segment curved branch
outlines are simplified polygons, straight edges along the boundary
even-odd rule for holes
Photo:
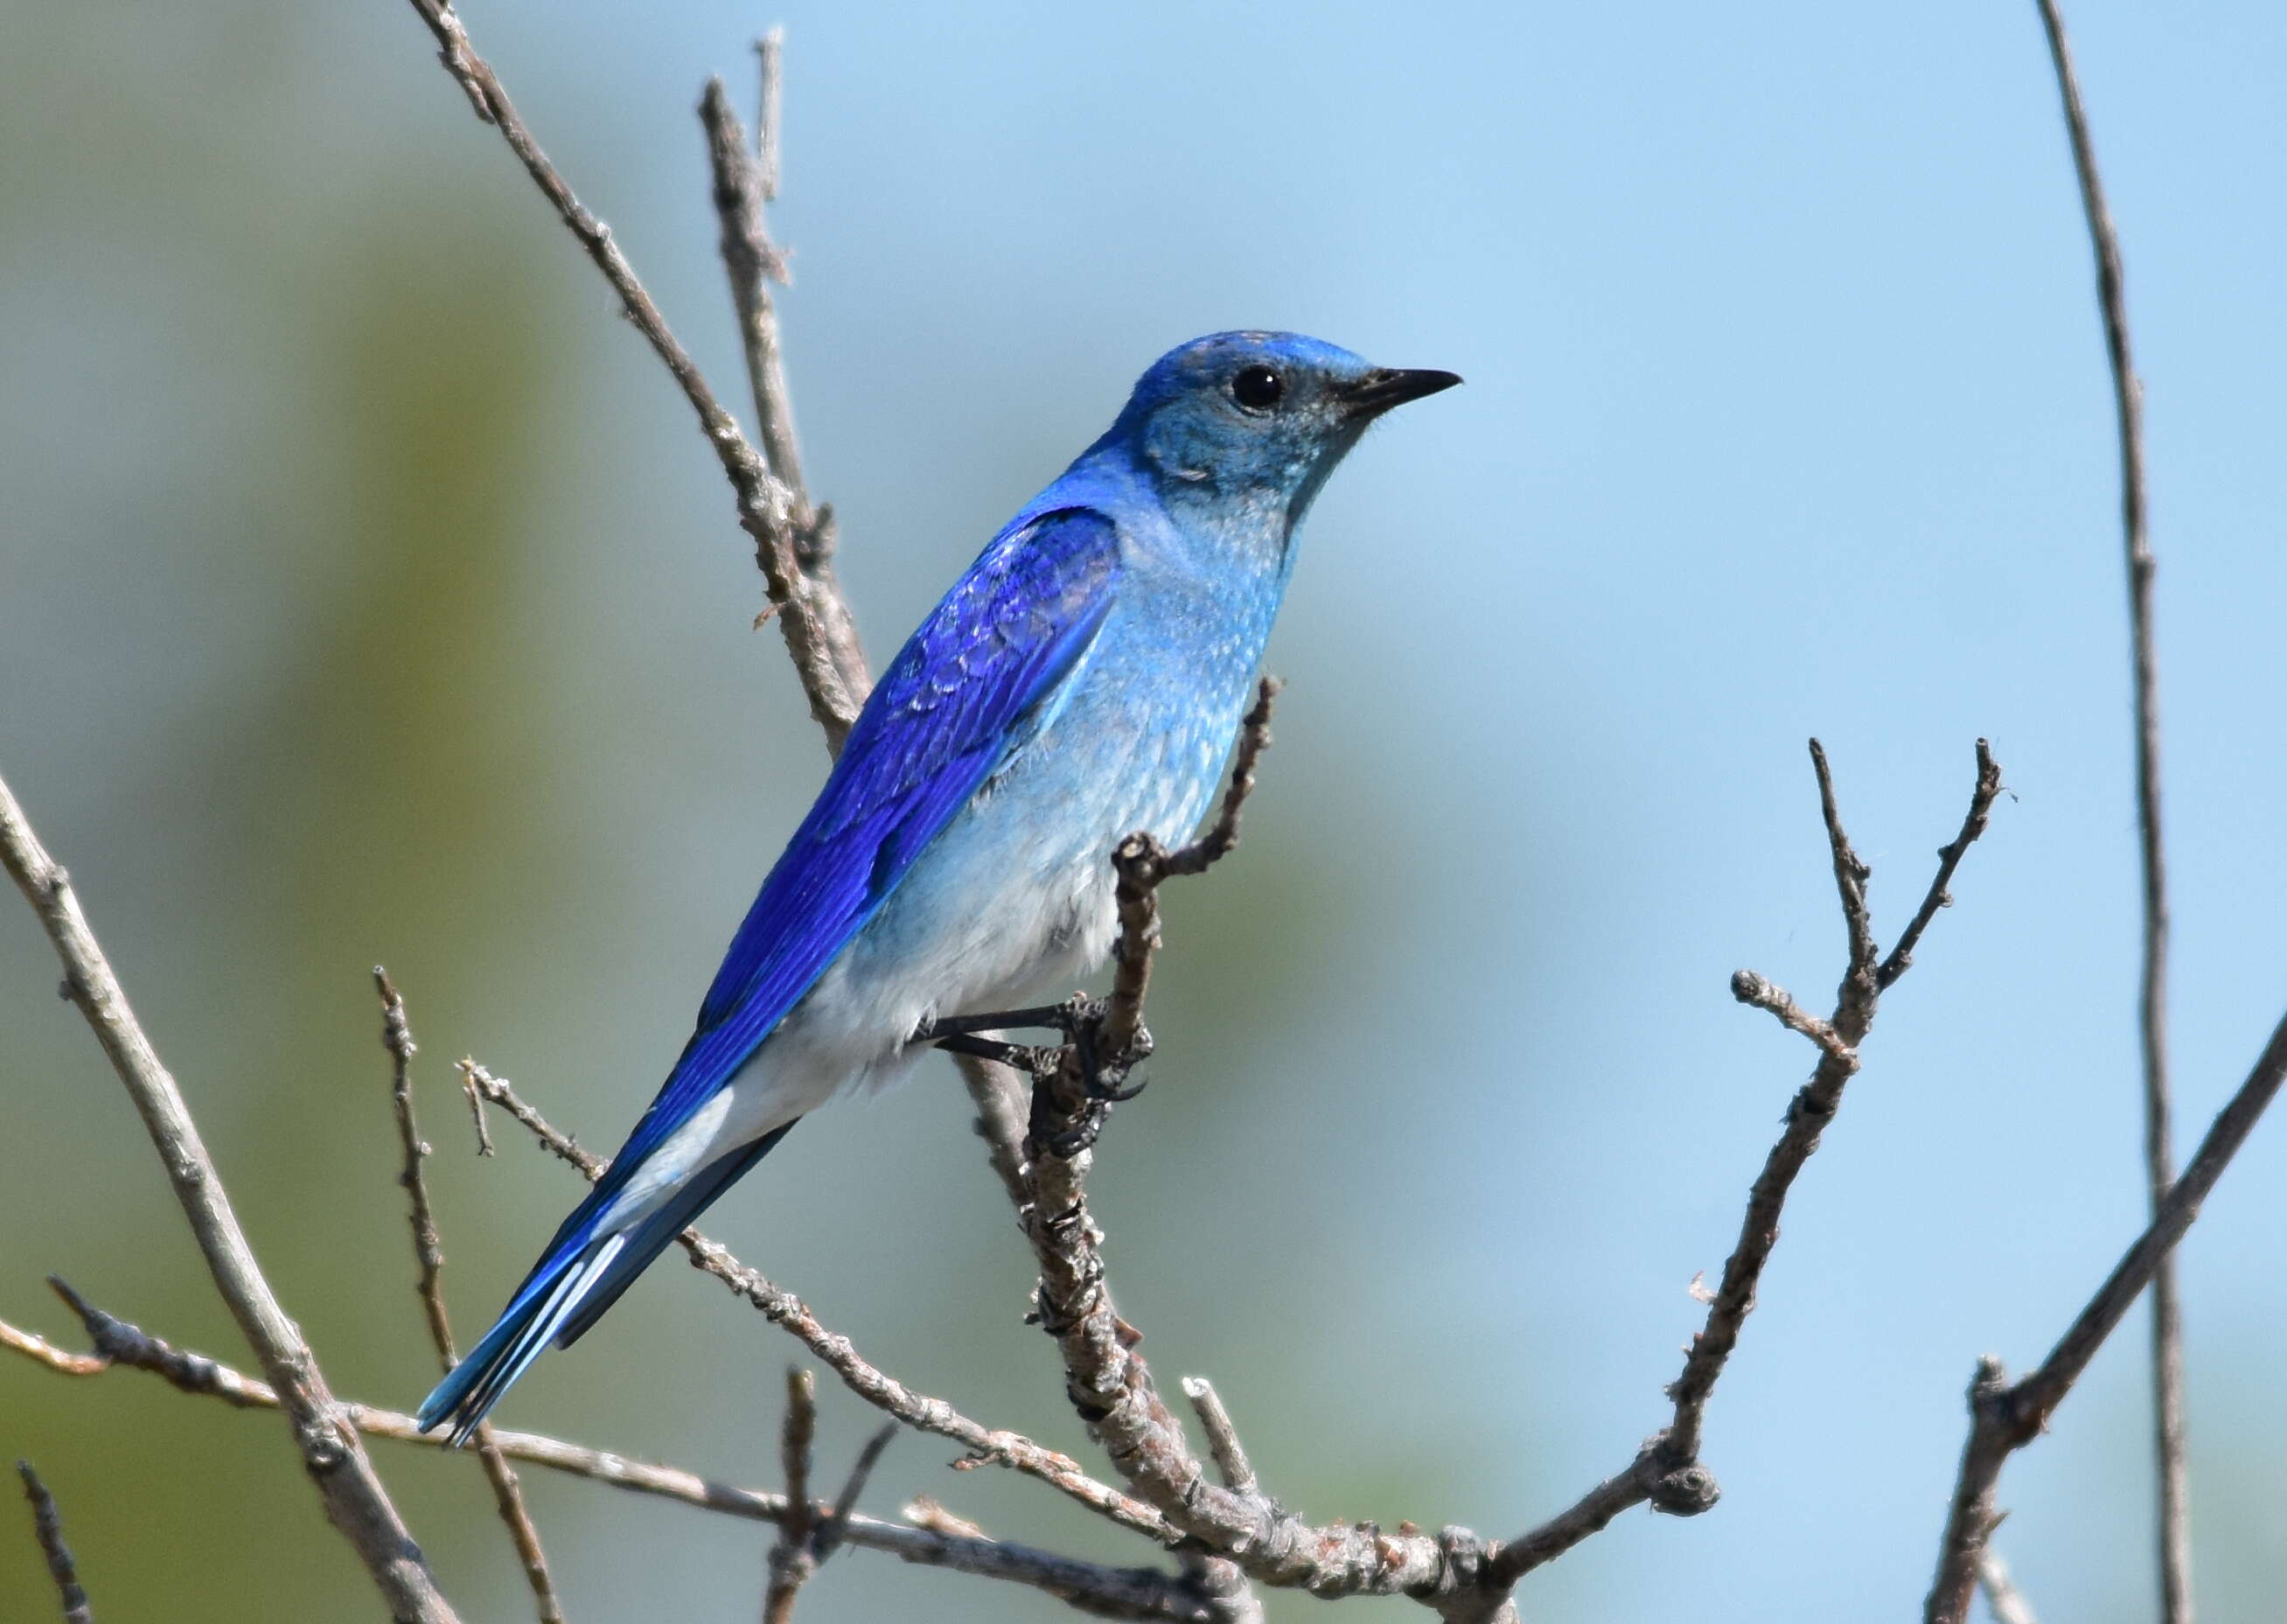
[[[2038,1367],[2012,1385],[1998,1359],[1981,1359],[1968,1395],[1974,1423],[1963,1454],[1935,1579],[1924,1608],[1926,1624],[1960,1624],[1967,1619],[1981,1556],[1999,1517],[1994,1497],[1999,1474],[2009,1455],[2040,1436],[2054,1412],[2194,1222],[2203,1203],[2287,1079],[2287,1017],[2283,1017],[2250,1073],[2214,1121],[2182,1177],[2173,1184],[2150,1224],[2127,1251]]]
[[[81,1010],[139,1113],[219,1293],[283,1402],[297,1450],[333,1524],[357,1552],[397,1619],[422,1624],[446,1624],[455,1618],[352,1429],[345,1426],[310,1347],[264,1277],[179,1089],[155,1053],[87,923],[64,870],[41,845],[8,786],[0,780],[0,860],[44,926],[66,970],[65,991]]]

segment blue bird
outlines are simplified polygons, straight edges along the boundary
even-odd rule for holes
[[[1378,368],[1341,348],[1292,333],[1215,334],[1177,347],[1150,367],[1110,429],[1009,523],[904,646],[869,698],[824,787],[736,931],[678,1062],[603,1177],[566,1220],[492,1328],[421,1406],[423,1430],[450,1422],[458,1445],[549,1343],[567,1347],[590,1327],[663,1248],[809,1113],[837,1094],[879,1087],[909,1068],[938,1017],[1009,1010],[1098,968],[1116,933],[1112,848],[1137,829],[1177,844],[1208,808],[1293,566],[1295,528],[1333,469],[1382,411],[1460,383],[1450,372]]]

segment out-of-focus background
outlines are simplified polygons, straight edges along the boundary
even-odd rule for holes
[[[1737,1006],[1730,971],[1824,997],[1841,945],[1803,741],[1834,761],[1887,936],[1958,820],[1989,735],[2014,791],[1891,999],[1711,1414],[1720,1509],[1690,1523],[1632,1513],[1523,1596],[1528,1617],[1602,1623],[1903,1617],[1926,1586],[1976,1355],[2036,1359],[2141,1223],[2124,595],[2110,418],[2092,279],[2050,69],[2031,6],[1247,9],[471,3],[466,16],[551,151],[728,396],[739,372],[692,107],[724,71],[751,104],[747,41],[787,23],[786,344],[815,489],[835,502],[845,576],[878,660],[1025,495],[1107,420],[1137,370],[1199,330],[1274,323],[1469,386],[1399,414],[1334,481],[1313,519],[1271,665],[1292,683],[1238,860],[1172,897],[1155,1089],[1121,1113],[1095,1181],[1124,1306],[1163,1372],[1217,1379],[1270,1483],[1312,1514],[1514,1531],[1619,1467],[1660,1417],[1807,1050]],[[12,0],[0,53],[0,766],[62,860],[206,1129],[245,1221],[344,1396],[403,1406],[434,1374],[410,1285],[369,965],[409,998],[463,1340],[481,1329],[574,1184],[503,1126],[500,1154],[472,1155],[450,1063],[473,1053],[592,1143],[612,1144],[650,1097],[724,941],[826,757],[772,632],[725,487],[661,369],[468,106],[409,9],[387,3],[44,5]],[[2287,11],[2071,6],[2148,384],[2179,954],[2175,1050],[2187,1145],[2229,1090],[2287,993]],[[1021,1324],[1025,1256],[940,1064],[894,1097],[810,1122],[709,1225],[890,1369],[974,1414],[1086,1454],[1049,1347]],[[70,1382],[0,1361],[0,1454],[34,1457],[59,1496],[106,1620],[371,1617],[376,1609],[273,1422],[133,1375]],[[27,913],[0,908],[0,1315],[72,1341],[48,1272],[177,1341],[243,1362],[137,1126]],[[2286,1574],[2287,1124],[2268,1123],[2183,1252],[2197,1516],[2197,1586],[2217,1620],[2272,1617]],[[502,1418],[744,1481],[769,1483],[781,1367],[797,1350],[671,1262],[573,1355],[551,1357]],[[2139,1319],[2013,1465],[2001,1545],[2045,1617],[2150,1617],[2144,1358]],[[574,1618],[751,1617],[767,1531],[528,1472]],[[381,1444],[376,1455],[471,1619],[527,1605],[472,1462]],[[901,1438],[868,1499],[877,1511],[927,1488],[996,1533],[1141,1555],[1034,1485],[951,1473],[949,1445]],[[820,1619],[1050,1619],[1054,1604],[985,1581],[838,1560],[803,1602]],[[48,1607],[22,1515],[0,1514],[0,1615]],[[832,1470],[873,1418],[836,1390],[823,1422]]]

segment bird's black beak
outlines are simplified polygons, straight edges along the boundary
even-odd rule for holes
[[[1375,368],[1357,383],[1344,387],[1340,393],[1344,405],[1353,414],[1367,416],[1377,416],[1397,406],[1449,389],[1464,382],[1460,376],[1449,371],[1423,369]]]

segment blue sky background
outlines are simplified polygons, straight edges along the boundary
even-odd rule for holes
[[[1290,681],[1242,855],[1172,899],[1156,1089],[1120,1116],[1095,1182],[1123,1306],[1164,1379],[1204,1372],[1231,1402],[1269,1485],[1311,1514],[1514,1531],[1568,1503],[1656,1425],[1807,1047],[1729,998],[1748,965],[1823,999],[1841,962],[1804,739],[1826,741],[1850,828],[1875,868],[1877,923],[1894,937],[1956,824],[1988,736],[2014,793],[1887,1007],[1714,1400],[1706,1458],[1727,1491],[1688,1523],[1638,1513],[1526,1585],[1531,1618],[1719,1621],[1911,1616],[1928,1578],[1976,1355],[2036,1360],[2138,1227],[2136,897],[2112,426],[2088,251],[2032,7],[671,7],[475,3],[478,44],[722,389],[740,376],[692,107],[747,40],[787,28],[787,194],[797,284],[782,300],[812,486],[843,515],[844,574],[877,659],[1168,345],[1204,329],[1277,324],[1470,380],[1373,435],[1314,514],[1270,666]],[[630,1121],[677,1044],[727,933],[823,770],[727,495],[665,375],[433,60],[409,9],[11,6],[0,67],[0,767],[71,868],[282,1290],[347,1396],[408,1404],[431,1375],[404,1256],[367,968],[388,962],[411,999],[463,1335],[480,1327],[573,1192],[520,1146],[469,1156],[448,1063],[463,1052],[517,1079],[591,1143]],[[2186,1150],[2278,1018],[2286,986],[2287,12],[2251,4],[2070,9],[2148,384]],[[713,1226],[888,1367],[993,1422],[1083,1452],[1050,1349],[1017,1322],[1029,1279],[948,1072],[807,1126]],[[347,1616],[363,1599],[273,1426],[119,1377],[78,1385],[0,1364],[0,1448],[35,1458],[60,1495],[106,1615],[242,1620]],[[218,1356],[241,1351],[29,917],[0,923],[0,1315],[62,1335],[53,1270],[107,1306]],[[2253,1619],[2287,1573],[2275,1351],[2287,1137],[2262,1129],[2185,1251],[2199,1584],[2210,1618]],[[546,1361],[503,1417],[747,1481],[773,1477],[778,1371],[797,1350],[685,1271],[662,1267],[575,1355]],[[2141,1319],[2005,1477],[2001,1546],[2046,1617],[2149,1616]],[[759,1531],[532,1476],[574,1617],[751,1617],[766,1542]],[[378,1453],[469,1616],[517,1617],[518,1580],[466,1463]],[[893,1450],[871,1503],[927,1489],[1001,1534],[1135,1559],[1041,1490]],[[1053,1604],[963,1579],[838,1561],[803,1604],[819,1620],[1051,1616]],[[28,1539],[0,1540],[0,1612],[37,1606]],[[829,1460],[868,1417],[830,1394]]]

